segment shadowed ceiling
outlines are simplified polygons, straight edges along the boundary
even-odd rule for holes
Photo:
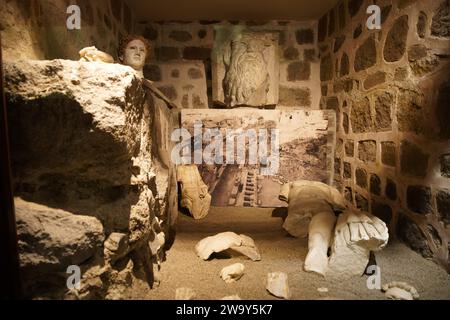
[[[338,0],[127,0],[127,2],[133,10],[137,16],[138,21],[158,21],[179,20],[183,21],[198,20],[281,20],[315,20],[319,18],[327,11],[337,4]]]

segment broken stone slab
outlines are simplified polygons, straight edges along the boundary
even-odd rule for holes
[[[386,298],[394,300],[410,300],[419,299],[419,295],[416,289],[408,283],[404,282],[403,282],[394,281],[389,283],[382,286],[382,291],[386,293],[385,294]]]
[[[227,283],[231,283],[235,282],[240,279],[243,275],[244,274],[245,266],[241,263],[237,263],[223,268],[220,273],[221,278]]]
[[[66,211],[49,207],[15,198],[15,207],[21,272],[24,279],[25,287],[34,286],[34,283],[54,283],[59,281],[59,273],[66,272],[67,267],[71,265],[81,265],[96,254],[102,244],[105,237],[103,227],[99,220],[94,217],[76,215]]]
[[[266,288],[269,293],[279,298],[288,299],[290,298],[290,292],[288,282],[288,277],[286,273],[280,272],[274,272],[272,273],[268,273],[266,281]]]
[[[185,287],[181,287],[176,289],[175,298],[175,300],[191,300],[195,299],[196,295],[195,291],[193,289]]]
[[[385,247],[389,238],[387,226],[382,220],[368,213],[364,213],[360,211],[347,210],[339,216],[336,224],[331,256],[329,262],[329,270],[327,275],[343,278],[362,275],[369,261],[371,251],[379,251]]]
[[[233,232],[223,232],[213,236],[207,237],[199,241],[195,247],[196,253],[201,259],[206,260],[212,255],[210,254],[221,252],[230,249],[236,251],[245,255],[254,261],[257,261],[261,259],[259,252],[254,242],[250,237],[243,235],[238,235]]]

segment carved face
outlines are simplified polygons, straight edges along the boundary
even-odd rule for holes
[[[130,66],[134,69],[139,71],[142,70],[146,60],[147,52],[145,45],[141,40],[136,39],[129,42],[126,47],[124,51],[123,64]]]
[[[267,65],[263,55],[264,45],[259,39],[249,36],[245,36],[236,40],[231,43],[231,58],[230,65],[227,71],[224,83],[225,87],[225,92],[226,98],[232,106],[246,103],[252,96],[265,82],[268,76]]]

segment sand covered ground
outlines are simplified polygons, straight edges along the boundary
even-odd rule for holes
[[[139,298],[164,300],[174,299],[176,287],[188,287],[196,291],[196,299],[219,299],[225,296],[237,294],[243,299],[254,300],[276,299],[265,290],[265,280],[268,272],[281,271],[288,274],[292,299],[386,299],[381,291],[366,289],[367,276],[358,277],[345,281],[332,281],[315,274],[303,271],[302,267],[307,251],[307,241],[289,236],[281,227],[283,214],[279,209],[231,208],[212,208],[206,219],[196,220],[182,214],[178,218],[176,238],[167,255],[166,261],[162,265],[160,286],[142,296],[139,292]],[[387,247],[376,255],[377,264],[381,269],[382,285],[391,281],[405,281],[417,288],[421,299],[450,299],[450,275],[433,262],[425,259],[400,242],[390,241]],[[205,261],[197,257],[194,250],[196,243],[203,238],[223,231],[231,231],[252,237],[260,251],[263,260],[254,262],[243,256],[223,257]],[[245,275],[238,281],[228,285],[218,276],[222,268],[238,262],[245,264]],[[329,288],[327,293],[318,292],[317,288]]]

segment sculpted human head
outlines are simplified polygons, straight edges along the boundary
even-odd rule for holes
[[[120,44],[118,56],[121,63],[129,66],[136,70],[141,77],[143,77],[143,68],[146,62],[146,60],[150,52],[150,45],[148,41],[144,38],[140,36],[130,35],[123,38]]]

